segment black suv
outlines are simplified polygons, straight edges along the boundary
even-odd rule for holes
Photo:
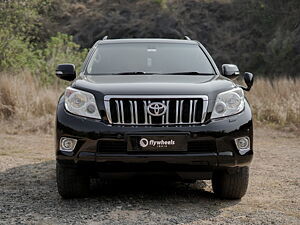
[[[89,52],[78,77],[76,78],[75,66],[71,64],[59,64],[55,72],[59,78],[73,82],[65,91],[59,100],[56,118],[56,134],[57,184],[60,195],[65,198],[85,196],[89,190],[90,177],[100,178],[108,174],[134,174],[153,173],[179,179],[186,182],[192,182],[198,179],[211,179],[214,192],[218,197],[235,199],[244,196],[248,187],[249,165],[253,156],[253,131],[251,111],[243,90],[249,91],[253,83],[253,74],[245,72],[244,77],[247,88],[236,84],[231,80],[240,75],[237,66],[230,64],[223,64],[221,73],[205,48],[199,42],[188,39],[183,40],[163,39],[120,39],[110,40],[106,38],[95,43]]]

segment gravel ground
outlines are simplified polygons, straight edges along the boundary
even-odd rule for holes
[[[93,181],[91,196],[83,199],[67,200],[61,199],[56,190],[53,137],[49,135],[14,135],[0,134],[0,224],[130,224],[250,224],[300,224],[300,144],[299,133],[280,132],[268,129],[258,128],[255,132],[255,156],[251,168],[250,185],[246,195],[241,201],[233,201],[221,200],[213,196],[210,182],[199,181],[195,184],[175,183],[151,179],[135,181],[131,180],[116,181],[100,185]]]

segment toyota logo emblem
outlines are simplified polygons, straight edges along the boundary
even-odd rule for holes
[[[167,109],[167,106],[165,104],[158,102],[154,102],[150,104],[149,104],[147,108],[147,112],[152,116],[160,116],[164,115]]]

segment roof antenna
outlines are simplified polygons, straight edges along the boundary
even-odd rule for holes
[[[102,40],[107,40],[108,38],[108,36],[104,36]]]
[[[184,36],[186,40],[191,40],[188,36]]]

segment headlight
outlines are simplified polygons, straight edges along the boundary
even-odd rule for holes
[[[211,119],[228,116],[236,114],[242,111],[244,108],[245,103],[244,102],[244,93],[242,89],[240,88],[236,88],[231,90],[218,94],[216,100],[214,108],[211,117]]]
[[[101,119],[96,103],[94,95],[90,93],[72,88],[68,87],[65,92],[65,109],[71,113],[82,116],[92,118]]]

